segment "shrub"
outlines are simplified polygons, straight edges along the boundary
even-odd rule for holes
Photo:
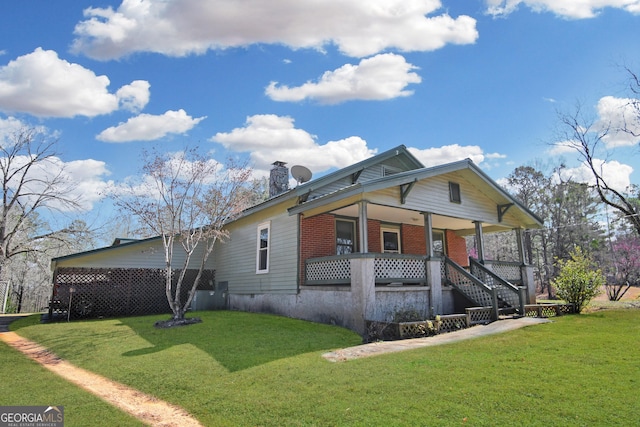
[[[563,299],[568,303],[573,304],[577,313],[580,313],[590,300],[599,294],[601,287],[605,284],[606,280],[600,269],[597,269],[592,258],[582,252],[581,247],[575,247],[570,254],[571,258],[568,260],[557,260],[557,265],[560,269],[558,276],[551,282],[557,291],[557,296]]]

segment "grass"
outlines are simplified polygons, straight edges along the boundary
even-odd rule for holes
[[[640,310],[608,310],[558,318],[553,322],[490,337],[341,363],[329,363],[319,356],[327,350],[358,344],[361,338],[344,329],[273,316],[235,312],[199,312],[204,323],[167,330],[155,330],[152,325],[159,316],[41,325],[29,318],[14,324],[17,333],[41,343],[73,363],[182,406],[207,426],[312,426],[360,425],[365,426],[422,425],[435,426],[466,425],[475,426],[516,425],[631,425],[636,424],[640,405]],[[67,425],[87,425],[82,422],[72,423],[70,414]],[[62,397],[61,404],[72,404]]]
[[[98,398],[62,379],[7,345],[0,342],[0,365],[2,369],[0,376],[0,406],[64,406],[65,416],[65,425],[72,426],[92,425],[98,427],[127,426],[140,426],[144,425],[133,418],[104,402]]]

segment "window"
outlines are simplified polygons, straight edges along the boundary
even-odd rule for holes
[[[398,227],[386,226],[388,227],[381,227],[382,253],[401,253],[400,231]]]
[[[269,258],[270,236],[270,223],[263,223],[258,226],[257,235],[257,248],[256,271],[257,274],[268,273],[269,269]]]
[[[433,230],[432,233],[433,255],[438,256],[444,256],[446,253],[444,231],[440,230]]]
[[[450,201],[454,203],[461,203],[461,198],[460,187],[459,183],[449,182],[449,187]]]
[[[356,251],[355,242],[355,221],[347,220],[336,220],[335,227],[336,225],[336,254],[339,255],[354,253]]]

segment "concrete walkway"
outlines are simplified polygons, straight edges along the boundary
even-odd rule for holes
[[[539,318],[524,317],[520,318],[510,319],[496,321],[486,325],[479,325],[457,331],[429,337],[392,341],[375,342],[338,350],[323,354],[324,358],[332,362],[339,362],[368,357],[389,353],[397,352],[419,348],[445,344],[509,331],[533,325],[550,322],[548,318]]]

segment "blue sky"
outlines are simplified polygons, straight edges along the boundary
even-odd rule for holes
[[[557,110],[572,112],[577,102],[598,123],[614,123],[628,101],[624,65],[640,73],[640,0],[337,0],[331,1],[257,0],[99,0],[92,2],[30,0],[0,3],[0,138],[21,126],[36,126],[59,139],[60,165],[66,165],[70,179],[77,180],[88,211],[99,205],[109,182],[120,182],[140,169],[140,150],[153,146],[170,153],[195,144],[221,162],[230,156],[248,159],[258,177],[267,174],[273,160],[308,166],[316,177],[404,143],[427,166],[470,157],[497,181],[507,176],[517,165],[565,161],[575,177],[584,176],[574,153],[550,148],[557,124]],[[621,186],[640,182],[638,140],[628,137],[609,141],[614,150],[607,158],[610,177]]]

